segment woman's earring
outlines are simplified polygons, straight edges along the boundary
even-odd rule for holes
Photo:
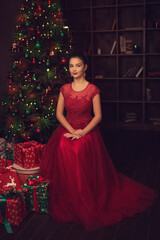
[[[84,77],[86,77],[86,72],[84,72]]]

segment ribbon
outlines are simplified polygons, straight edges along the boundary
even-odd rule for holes
[[[48,183],[48,181],[44,178],[40,176],[38,179],[29,179],[28,178],[27,183],[29,186],[33,186],[33,194],[34,206],[35,212],[39,212],[38,203],[37,194],[36,189],[39,183]]]
[[[22,189],[23,194],[24,192],[26,205],[26,210],[29,211],[29,202],[28,195],[26,191]]]
[[[11,228],[10,224],[6,218],[5,217],[5,205],[7,197],[7,195],[1,194],[0,195],[1,200],[0,205],[0,209],[2,217],[3,222],[7,232],[9,233],[13,233],[12,229]]]

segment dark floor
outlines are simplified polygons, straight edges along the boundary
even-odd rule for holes
[[[133,218],[124,220],[120,223],[112,227],[104,227],[98,230],[92,232],[88,232],[80,225],[73,223],[57,223],[47,215],[30,213],[18,227],[12,227],[14,234],[7,234],[2,224],[0,224],[0,239],[7,240],[5,239],[24,240],[37,240],[41,239],[48,240],[160,240],[160,199],[158,199],[153,206],[149,208],[146,212],[137,215]],[[160,132],[112,131],[107,131],[104,136],[105,143],[115,166],[117,170],[134,179],[140,182],[158,190],[160,189]]]

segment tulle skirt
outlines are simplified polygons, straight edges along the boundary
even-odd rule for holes
[[[125,218],[134,216],[136,213],[145,211],[147,207],[151,205],[157,196],[157,192],[146,186],[139,183],[116,171],[111,160],[104,143],[98,127],[85,136],[77,140],[68,139],[63,135],[67,131],[60,125],[52,135],[48,143],[45,151],[42,157],[40,167],[42,176],[47,177],[50,181],[50,214],[56,221],[67,222],[75,222],[83,225],[88,230],[94,230],[103,226],[108,226],[116,224]]]

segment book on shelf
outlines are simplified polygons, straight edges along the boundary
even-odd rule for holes
[[[137,120],[137,114],[134,112],[128,112],[126,113],[125,114],[124,123],[135,123]]]
[[[136,119],[126,119],[125,118],[124,123],[135,123],[136,121]]]
[[[146,88],[146,93],[147,101],[151,101],[151,89],[150,88]]]
[[[125,46],[126,54],[133,54],[133,42],[131,37],[129,36],[125,36]]]
[[[129,68],[125,74],[124,73],[123,77],[135,77],[135,75],[139,69],[139,67],[138,66],[134,66],[134,67]]]
[[[133,42],[131,37],[130,36],[126,36],[122,35],[120,37],[120,52],[123,54],[133,54]]]
[[[135,77],[136,74],[139,68],[138,66],[134,66],[132,70],[129,75],[129,77]]]
[[[114,19],[111,30],[114,30],[116,27],[116,19]]]
[[[160,71],[150,71],[149,73],[148,71],[148,76],[151,77],[160,77]]]
[[[156,117],[152,117],[148,119],[153,122],[157,121],[155,122],[160,122],[160,118]]]
[[[135,76],[136,78],[139,77],[143,70],[143,66],[141,66]]]
[[[110,51],[110,54],[113,54],[114,51],[116,46],[116,39],[113,43],[112,47]]]
[[[125,36],[121,35],[120,38],[120,50],[121,54],[127,53],[126,52],[125,40]]]
[[[160,127],[160,118],[156,117],[152,117],[148,119],[152,122],[152,124],[155,126],[159,125]]]
[[[129,68],[125,74],[124,73],[123,77],[127,77],[129,74],[133,69],[132,67],[130,68]]]
[[[95,75],[95,79],[103,79],[103,75]]]

